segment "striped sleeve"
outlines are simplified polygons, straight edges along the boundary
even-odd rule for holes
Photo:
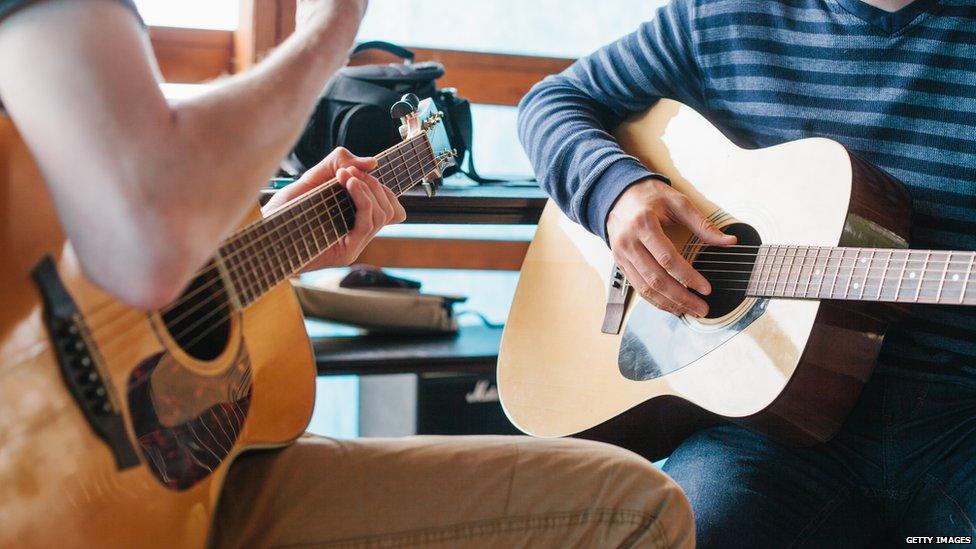
[[[610,133],[627,115],[647,108],[659,98],[672,98],[701,110],[703,103],[701,74],[695,59],[692,37],[693,0],[675,0],[658,11],[654,19],[641,25],[637,31],[579,60],[560,74],[551,76],[534,86],[520,103],[518,124],[520,137],[540,184],[570,218],[606,240],[606,217],[619,195],[634,183],[655,175],[617,145]]]

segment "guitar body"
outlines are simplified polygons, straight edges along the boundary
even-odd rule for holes
[[[700,319],[672,317],[638,298],[628,299],[620,333],[602,333],[613,261],[605,243],[568,219],[550,202],[526,257],[499,356],[498,383],[502,404],[513,423],[528,434],[546,437],[574,435],[613,441],[654,458],[667,456],[686,436],[703,427],[732,420],[793,444],[807,445],[829,439],[839,428],[871,373],[887,324],[898,310],[888,304],[746,297],[714,318]],[[739,244],[793,244],[807,246],[844,246],[907,247],[911,205],[906,191],[890,176],[850,154],[841,144],[825,139],[808,139],[759,150],[741,150],[693,109],[664,99],[647,112],[624,123],[616,133],[621,146],[654,171],[663,174],[720,228],[747,227],[755,242],[741,236]],[[696,250],[697,243],[686,230],[672,227],[667,232],[678,250]]]
[[[0,477],[0,546],[157,547],[199,547],[204,545],[223,479],[233,458],[246,449],[282,446],[302,434],[313,407],[315,367],[299,307],[288,282],[279,284],[244,311],[231,313],[208,347],[177,344],[174,322],[125,307],[86,279],[60,228],[40,174],[9,120],[0,116],[0,251],[4,259],[0,274]],[[82,397],[89,408],[111,404],[114,412],[91,417],[108,426],[115,448],[98,435],[85,408],[69,388],[59,360],[58,346],[73,340],[53,336],[45,320],[45,301],[39,287],[37,265],[47,264],[46,281],[57,281],[72,299],[86,325],[82,338],[102,385],[83,385]],[[182,347],[192,348],[196,359]],[[69,375],[86,375],[84,369]],[[217,321],[203,315],[198,320]]]

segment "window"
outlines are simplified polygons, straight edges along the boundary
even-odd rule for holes
[[[239,5],[238,0],[135,0],[136,5],[147,25],[154,26],[162,26],[233,30],[238,27]]]
[[[494,0],[490,2],[467,2],[456,4],[446,11],[444,2],[437,0],[371,0],[360,34],[360,40],[380,39],[410,45],[444,49],[574,58],[585,55],[605,44],[633,31],[640,22],[650,19],[658,7],[666,4],[667,0],[616,0],[596,7],[592,0]]]

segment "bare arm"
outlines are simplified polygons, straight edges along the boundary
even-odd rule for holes
[[[89,278],[133,305],[151,309],[169,302],[255,202],[258,190],[297,138],[315,100],[330,76],[344,61],[366,4],[364,0],[301,0],[299,13],[301,25],[294,35],[254,69],[228,79],[214,91],[170,106],[160,93],[145,34],[134,15],[116,2],[52,0],[31,5],[0,23],[0,96],[38,161],[64,227]]]

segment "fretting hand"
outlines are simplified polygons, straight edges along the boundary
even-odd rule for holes
[[[355,261],[365,247],[382,227],[402,222],[406,217],[405,210],[391,190],[367,173],[376,167],[376,159],[369,157],[356,157],[343,147],[336,149],[294,183],[277,192],[262,210],[266,217],[297,197],[335,178],[348,192],[356,208],[355,225],[339,241],[313,260],[304,270],[308,271],[330,267],[349,265]]]

